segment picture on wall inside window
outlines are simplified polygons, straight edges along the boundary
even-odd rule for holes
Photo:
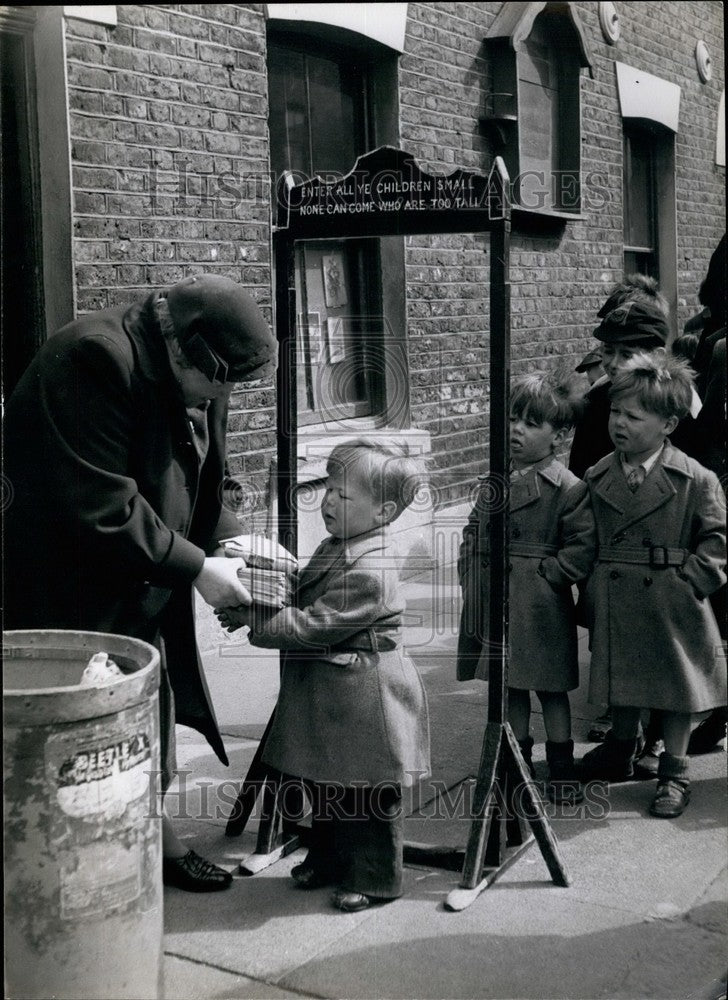
[[[344,361],[346,357],[345,325],[343,318],[339,317],[329,317],[327,320],[327,344],[328,360],[329,364],[335,364]]]
[[[348,304],[348,297],[344,279],[344,271],[343,258],[340,253],[322,256],[322,264],[324,284],[325,302],[327,308],[332,309],[340,308]]]

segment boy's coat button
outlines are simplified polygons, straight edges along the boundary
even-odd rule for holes
[[[654,580],[650,577],[645,577],[644,580],[644,585],[647,587],[651,586]]]
[[[615,580],[619,579],[620,577],[620,573],[616,570],[612,570],[610,573],[610,579]]]

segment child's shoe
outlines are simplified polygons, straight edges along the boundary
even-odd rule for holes
[[[657,775],[661,756],[665,748],[663,739],[658,739],[653,742],[646,744],[642,751],[635,760],[634,769],[634,774],[635,778],[645,780],[654,779]]]
[[[546,740],[546,756],[549,768],[549,779],[546,785],[546,792],[550,801],[557,805],[573,805],[582,802],[585,797],[576,774],[573,752],[574,745],[573,740],[561,742],[555,742]]]
[[[291,875],[297,886],[302,889],[307,890],[315,889],[333,884],[337,880],[332,876],[328,875],[305,861],[291,868]]]
[[[535,780],[535,773],[532,760],[532,753],[534,742],[533,737],[530,736],[525,739],[517,741],[531,778]]]
[[[675,756],[665,751],[660,758],[658,773],[658,784],[656,794],[649,811],[654,816],[662,818],[674,818],[682,814],[690,799],[690,784],[688,777],[689,758],[685,756]]]
[[[607,737],[611,729],[612,722],[611,711],[609,710],[593,721],[590,729],[587,735],[587,741],[599,743],[603,742]]]
[[[615,739],[611,730],[605,741],[594,749],[585,754],[579,763],[579,774],[581,781],[600,780],[614,783],[633,779],[634,774],[634,763],[638,747],[638,742],[636,738],[624,740]]]
[[[334,907],[345,912],[357,912],[374,906],[383,905],[393,901],[393,898],[387,898],[371,897],[361,893],[338,889],[332,894],[331,901]]]

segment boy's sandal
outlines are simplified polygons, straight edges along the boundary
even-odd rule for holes
[[[394,900],[386,898],[371,897],[361,893],[338,889],[332,894],[331,901],[334,907],[345,912],[358,912],[374,906],[383,905]]]
[[[661,818],[674,818],[680,816],[688,804],[690,797],[690,788],[688,784],[675,780],[668,779],[658,784],[657,792],[649,810],[651,815]]]

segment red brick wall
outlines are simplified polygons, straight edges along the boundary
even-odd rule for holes
[[[570,222],[554,236],[527,236],[514,229],[511,248],[513,372],[575,360],[591,347],[595,315],[610,285],[622,276],[622,128],[614,64],[616,59],[681,86],[680,131],[676,143],[679,327],[697,310],[697,288],[725,226],[724,169],[714,165],[717,106],[724,83],[722,5],[714,3],[667,2],[619,4],[622,34],[617,46],[608,46],[599,28],[597,3],[576,3],[594,59],[594,78],[582,77],[582,172],[585,220]],[[487,237],[437,237],[409,239],[406,259],[413,421],[433,434],[433,459],[444,502],[463,496],[474,472],[484,470],[487,440],[488,268]],[[501,3],[410,3],[406,51],[399,64],[402,143],[434,171],[447,174],[456,166],[488,172],[492,152],[476,121],[488,86],[488,64],[482,41]],[[703,37],[713,57],[713,81],[701,85],[694,60],[695,43]]]
[[[69,18],[66,30],[74,195],[74,255],[79,311],[87,311],[123,303],[202,270],[226,275],[248,287],[271,319],[270,246],[265,30],[261,5],[189,4],[164,6],[118,5],[119,24],[111,29]],[[268,463],[275,447],[274,395],[270,387],[234,393],[229,448],[231,471],[241,482],[251,478],[254,489],[265,491]]]
[[[247,285],[270,317],[271,299],[265,24],[262,4],[118,5],[119,25],[111,29],[68,19],[67,32],[74,195],[74,251],[79,309],[85,311],[126,301],[195,271],[215,270]],[[620,2],[622,38],[612,47],[601,36],[596,2],[576,3],[594,59],[594,78],[581,77],[584,217],[550,236],[528,236],[514,230],[511,256],[513,369],[517,371],[579,358],[590,346],[595,313],[622,268],[622,129],[614,66],[615,59],[679,84],[682,92],[679,135],[676,143],[679,326],[697,309],[697,288],[725,225],[724,170],[714,165],[717,104],[724,83],[722,5],[712,2]],[[431,432],[436,480],[444,504],[463,497],[484,465],[487,439],[488,290],[489,258],[487,236],[410,237],[406,247],[407,308],[413,424]],[[492,153],[478,120],[490,79],[483,38],[501,3],[410,3],[406,44],[399,67],[401,144],[431,170],[446,174],[459,167],[487,172]],[[262,495],[275,442],[273,390],[257,388],[235,394],[230,427],[231,472]],[[695,42],[703,37],[713,57],[713,81],[701,85],[694,61]]]

